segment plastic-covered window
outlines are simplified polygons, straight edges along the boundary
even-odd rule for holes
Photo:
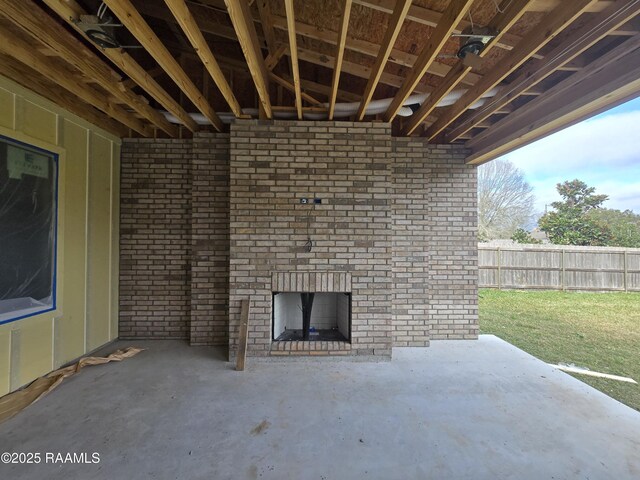
[[[57,191],[58,159],[56,154],[0,136],[0,324],[9,322],[55,309],[56,295],[56,259]]]

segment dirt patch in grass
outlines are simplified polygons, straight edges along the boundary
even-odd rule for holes
[[[595,371],[630,377],[640,383],[640,293],[572,293],[545,291],[503,291],[483,289],[480,293],[480,333],[493,334],[505,340],[548,363],[571,363]],[[640,412],[640,385],[629,384],[611,380],[588,377],[576,374],[575,377]]]

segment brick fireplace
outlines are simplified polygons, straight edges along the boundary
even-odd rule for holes
[[[248,355],[355,355],[376,358],[390,358],[393,346],[427,346],[432,338],[477,338],[477,265],[475,168],[464,164],[466,150],[456,146],[429,145],[424,139],[392,138],[388,124],[378,123],[271,121],[247,121],[233,123],[230,134],[197,134],[193,140],[126,140],[122,152],[121,227],[121,304],[120,335],[124,338],[187,338],[194,344],[228,344],[231,358],[237,349],[241,299],[251,299]],[[274,293],[337,293],[349,295],[350,315],[349,340],[276,341],[274,335]]]

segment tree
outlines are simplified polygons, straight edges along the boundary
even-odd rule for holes
[[[580,180],[576,179],[557,184],[556,188],[563,200],[551,204],[555,211],[549,212],[542,216],[538,223],[541,230],[547,233],[551,242],[555,244],[574,245],[608,245],[611,238],[611,233],[607,225],[598,221],[590,216],[589,212],[600,208],[603,202],[608,199],[608,195],[595,195],[595,188],[588,185]]]
[[[533,214],[534,197],[531,186],[527,183],[522,172],[507,160],[496,160],[481,166],[478,170],[478,198],[479,220],[479,239],[484,241],[499,238],[510,238],[518,228],[524,228],[531,221]]]
[[[514,233],[511,238],[514,242],[522,244],[538,244],[542,243],[541,241],[536,239],[527,231],[519,227]]]
[[[589,211],[587,215],[591,219],[601,225],[606,225],[612,235],[607,245],[612,246],[634,248],[640,248],[640,216],[629,210],[622,211],[613,209],[596,208]]]

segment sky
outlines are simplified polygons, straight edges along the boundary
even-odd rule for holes
[[[606,194],[610,199],[602,205],[607,208],[624,210],[629,209],[640,215],[640,97],[615,108],[528,145],[501,157],[510,161],[523,172],[528,183],[533,187],[536,198],[536,211],[543,214],[546,206],[560,198],[556,191],[556,184],[567,180],[580,179],[588,185],[596,188],[596,194]]]

